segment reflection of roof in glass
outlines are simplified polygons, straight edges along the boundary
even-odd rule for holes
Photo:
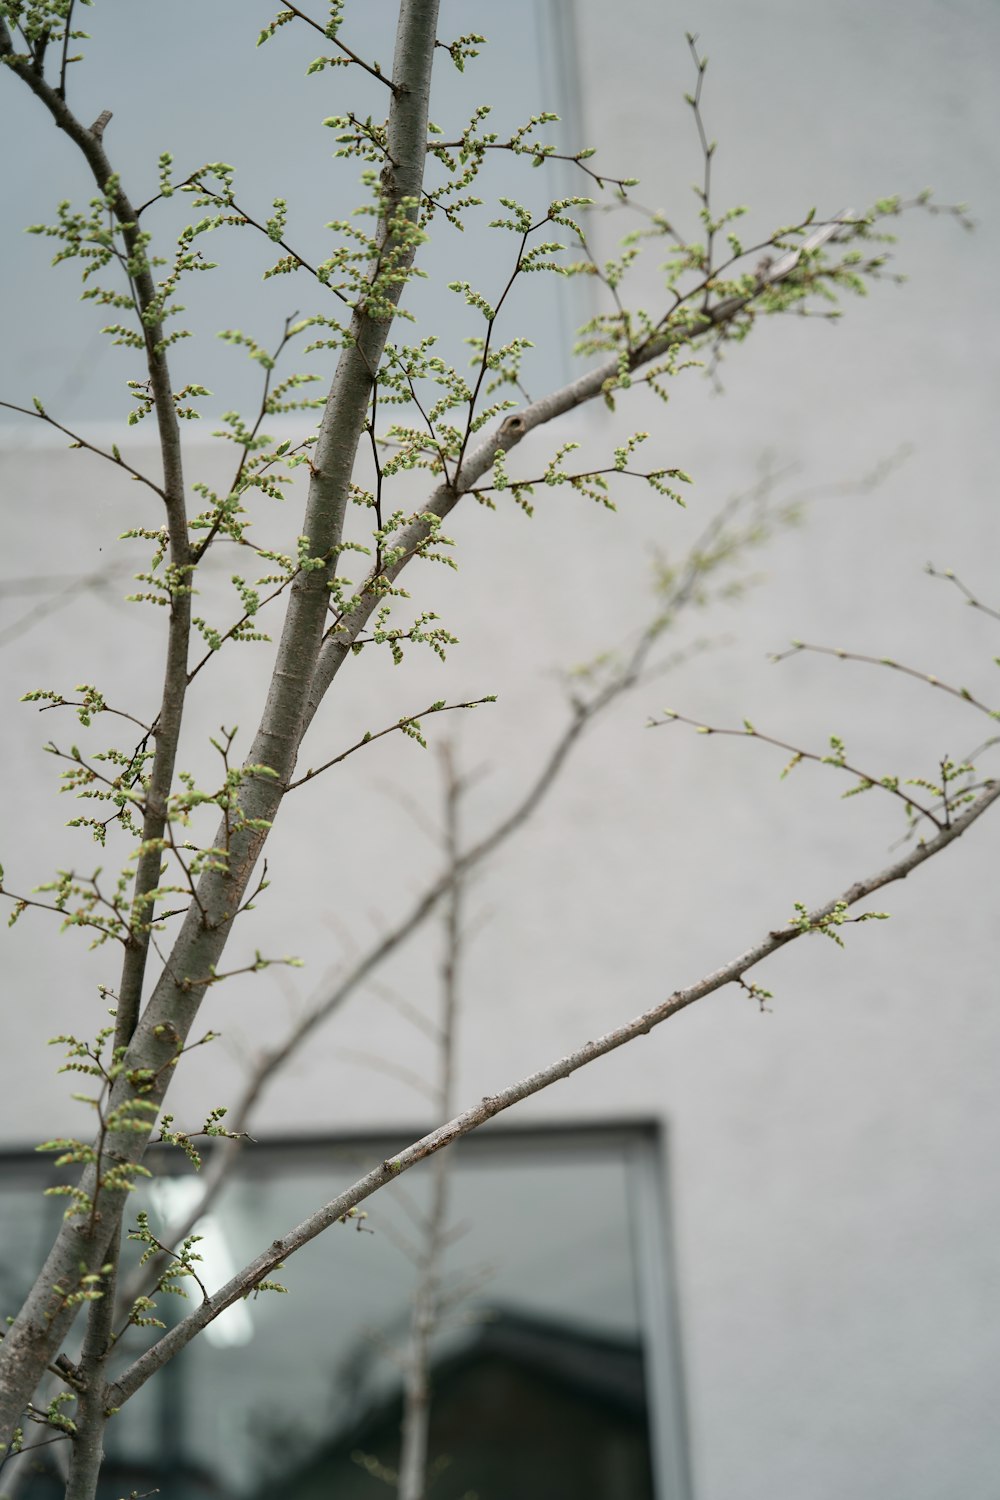
[[[473,1492],[483,1500],[503,1500],[516,1492],[519,1500],[572,1496],[577,1500],[644,1500],[652,1495],[642,1354],[638,1343],[596,1334],[582,1325],[531,1317],[506,1309],[496,1309],[465,1329],[460,1340],[432,1364],[433,1399],[429,1448],[431,1467],[447,1468],[448,1486],[453,1493]],[[375,1401],[349,1433],[327,1442],[296,1472],[284,1476],[285,1491],[302,1500],[333,1492],[347,1500],[366,1496],[391,1470],[398,1452],[401,1393]]]
[[[531,1370],[547,1382],[631,1414],[645,1414],[645,1398],[642,1355],[640,1343],[595,1332],[583,1325],[528,1316],[511,1309],[500,1309],[485,1313],[467,1330],[461,1344],[442,1357],[434,1367],[440,1376],[450,1376],[482,1360],[499,1358]]]

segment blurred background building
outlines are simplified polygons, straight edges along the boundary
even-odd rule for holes
[[[665,649],[689,653],[669,676],[642,684],[586,735],[540,810],[471,883],[462,979],[456,1098],[472,1102],[642,1010],[887,861],[906,827],[889,798],[840,801],[835,773],[806,765],[783,783],[780,751],[645,724],[666,707],[822,750],[834,732],[875,775],[928,776],[990,735],[968,708],[912,679],[817,656],[769,662],[793,638],[906,662],[996,702],[996,624],[923,568],[952,568],[986,603],[998,604],[996,257],[999,11],[984,0],[827,4],[562,0],[452,0],[441,34],[483,30],[491,44],[463,76],[446,69],[434,119],[452,137],[479,99],[495,99],[500,131],[558,100],[561,150],[596,144],[598,169],[642,179],[635,198],[693,231],[701,163],[689,107],[688,29],[711,58],[704,98],[718,204],[748,203],[745,243],[816,208],[820,217],[933,186],[943,202],[969,201],[979,232],[918,212],[902,218],[892,267],[906,274],[832,325],[780,318],[728,353],[715,381],[688,371],[670,399],[588,408],[517,449],[511,476],[540,472],[557,440],[606,456],[624,432],[648,428],[647,459],[694,475],[688,509],[623,485],[614,514],[560,488],[540,494],[530,522],[512,505],[458,512],[447,527],[461,568],[411,580],[414,610],[433,607],[460,641],[444,664],[414,648],[400,668],[367,652],[345,671],[303,750],[311,766],[434,700],[500,695],[495,706],[424,722],[474,780],[461,809],[467,838],[481,836],[521,797],[568,721],[563,671],[629,642],[651,617],[656,556],[678,560],[722,504],[762,483],[777,505],[809,495],[803,516],[737,570],[758,580],[744,597],[683,615]],[[456,1155],[450,1275],[464,1291],[436,1344],[439,1494],[536,1495],[671,1500],[995,1499],[1000,1368],[1000,1096],[995,831],[987,824],[877,903],[893,920],[849,931],[845,951],[810,938],[761,968],[768,1009],[731,987],[535,1100]],[[121,1418],[115,1471],[179,1497],[379,1493],[398,1418],[399,1354],[412,1284],[411,1240],[430,1186],[419,1173],[371,1202],[364,1232],[338,1225],[283,1272],[292,1295],[241,1304]],[[40,751],[84,731],[16,700],[23,691],[92,682],[142,716],[153,712],[160,673],[158,612],[122,602],[143,556],[120,532],[161,523],[148,494],[9,411],[2,427],[3,862],[12,889],[101,862],[52,797],[59,766]],[[185,1129],[237,1096],[256,1060],[397,921],[441,867],[442,773],[438,756],[391,735],[291,798],[266,851],[271,888],[229,950],[229,968],[263,953],[305,960],[219,986],[204,1013],[223,1040],[188,1057],[170,1099]],[[83,116],[114,108],[106,142],[136,199],[156,192],[156,157],[169,147],[181,174],[209,158],[238,164],[238,190],[265,215],[278,193],[290,202],[289,237],[323,256],[323,224],[355,201],[333,174],[323,116],[382,105],[347,71],[302,78],[315,47],[292,27],[255,52],[267,8],[176,0],[167,26],[147,8],[107,0],[86,15],[93,38],[75,83]],[[390,957],[262,1091],[236,1180],[206,1226],[205,1277],[212,1282],[434,1120],[425,1092],[435,1045],[399,1013],[439,1005],[442,935],[432,921]],[[7,78],[0,99],[5,158],[3,399],[29,406],[33,393],[66,426],[153,465],[144,429],[123,427],[134,362],[99,335],[101,316],[23,228],[91,195],[79,161],[28,93]],[[11,1312],[62,1207],[41,1197],[36,1141],[88,1129],[47,1038],[102,1025],[113,958],[28,912],[4,938],[0,1118],[5,1197],[0,1311]],[[189,434],[188,480],[225,483],[227,446],[209,437],[221,413],[259,400],[259,370],[214,331],[238,327],[270,346],[312,293],[284,277],[260,285],[260,247],[236,234],[209,246],[225,268],[189,288],[189,323],[205,335],[176,347],[175,384],[197,379],[215,393]],[[206,736],[237,724],[246,746],[266,679],[267,647],[231,648],[197,682],[183,767],[213,776]],[[497,295],[510,246],[474,231],[441,240],[413,306],[453,352],[474,327],[444,283],[459,277]],[[572,329],[593,313],[585,290],[532,277],[507,326],[537,343],[524,377],[532,396],[572,375]],[[588,190],[569,168],[512,174],[506,158],[487,174],[487,189],[529,199]],[[344,30],[366,55],[389,55],[393,5],[374,0]],[[190,1170],[171,1156],[150,1203],[164,1223],[190,1202]],[[261,519],[260,535],[289,550],[296,525],[295,499]],[[622,209],[590,217],[604,254],[637,221]],[[657,307],[657,249],[635,271],[633,301]]]

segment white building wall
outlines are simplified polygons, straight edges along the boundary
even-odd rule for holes
[[[642,176],[642,201],[672,211],[699,170],[681,93],[691,84],[681,31],[696,27],[712,59],[704,108],[718,147],[719,198],[751,202],[757,227],[935,185],[945,200],[970,200],[980,233],[919,216],[902,222],[898,263],[910,285],[884,288],[833,328],[786,319],[730,353],[721,399],[692,371],[669,403],[621,419],[651,428],[650,458],[688,469],[698,481],[687,513],[629,490],[615,516],[559,491],[542,495],[532,522],[510,509],[459,513],[452,525],[462,570],[412,581],[462,640],[444,668],[412,652],[403,668],[355,661],[311,731],[308,764],[434,699],[500,694],[498,705],[426,724],[433,738],[456,733],[464,765],[486,768],[469,804],[470,827],[483,828],[510,803],[564,720],[552,672],[621,640],[645,618],[648,548],[681,549],[717,505],[753,478],[767,449],[807,488],[861,477],[908,444],[913,450],[874,491],[823,498],[755,564],[767,577],[747,602],[683,622],[679,640],[725,635],[724,643],[628,699],[585,742],[542,812],[477,882],[474,905],[484,918],[467,957],[460,1096],[470,1101],[639,1011],[787,920],[794,901],[821,901],[887,860],[902,823],[874,797],[839,803],[836,775],[806,766],[780,784],[780,751],[643,725],[664,706],[819,747],[832,730],[873,771],[921,774],[986,737],[989,728],[922,685],[830,660],[766,661],[792,637],[898,658],[995,697],[993,624],[921,572],[926,561],[954,569],[987,600],[997,603],[996,314],[992,291],[997,171],[994,7],[921,1],[896,14],[845,0],[821,9],[712,0],[692,15],[634,0],[574,4],[585,130],[609,167]],[[996,1490],[998,1148],[995,834],[987,821],[933,865],[873,903],[893,920],[848,931],[846,952],[813,938],[780,955],[756,977],[776,994],[769,1014],[728,990],[524,1107],[536,1120],[660,1116],[669,1124],[696,1490],[699,1500],[764,1500],[773,1496],[991,1500]],[[439,784],[434,757],[390,738],[293,798],[267,849],[273,887],[230,955],[297,953],[307,965],[219,987],[205,1013],[225,1041],[193,1054],[179,1076],[172,1109],[182,1121],[233,1095],[247,1061],[319,991],[326,971],[363,949],[423,885],[436,856],[394,796],[400,788],[434,818]],[[93,1030],[112,965],[29,913],[3,941],[7,998],[0,1090],[3,1138],[25,1143],[73,1126],[77,1117],[43,1043],[55,1030]],[[97,569],[126,524],[154,524],[139,496],[85,456],[52,451],[34,430],[9,436],[3,461],[5,576]],[[378,997],[361,993],[269,1090],[255,1124],[259,1133],[356,1130],[419,1118],[421,1103],[398,1082],[346,1055],[360,1049],[419,1068],[419,1044]],[[7,648],[11,691],[94,680],[150,707],[155,697],[157,619],[89,594]],[[55,764],[37,753],[41,740],[70,741],[71,724],[8,705],[3,727],[6,786],[1,854],[11,886],[38,883],[54,865],[90,859],[51,813]],[[195,699],[204,730],[237,721],[248,735],[264,657],[248,647],[228,653]],[[384,984],[419,1004],[434,995],[437,936],[428,931],[385,967]],[[595,450],[616,428],[596,409],[559,430]],[[537,441],[508,465],[517,474],[548,448]],[[209,764],[193,745],[184,764]]]

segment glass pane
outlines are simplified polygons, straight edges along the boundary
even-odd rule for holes
[[[637,1292],[627,1209],[627,1167],[621,1148],[533,1150],[456,1154],[450,1169],[453,1231],[443,1257],[442,1288],[447,1305],[430,1351],[434,1384],[430,1460],[442,1468],[441,1494],[552,1496],[554,1487],[584,1499],[651,1495]],[[275,1491],[292,1496],[385,1494],[387,1485],[376,1474],[398,1462],[401,1372],[406,1356],[411,1299],[433,1182],[430,1162],[373,1201],[367,1219],[337,1227],[299,1253],[281,1275],[291,1295],[266,1294],[233,1309],[179,1361],[180,1378],[160,1398],[168,1405],[172,1450],[191,1480],[210,1477],[216,1493],[250,1497]],[[371,1149],[349,1160],[341,1152],[303,1166],[274,1156],[230,1187],[202,1232],[206,1284],[217,1285],[276,1232],[300,1219],[343,1180],[368,1168],[379,1154]],[[122,1456],[137,1457],[149,1444],[148,1420],[140,1433],[121,1432]]]
[[[533,1500],[571,1494],[575,1500],[653,1500],[644,1345],[657,1332],[645,1327],[630,1205],[636,1200],[635,1131],[500,1132],[452,1149],[446,1241],[439,1268],[442,1309],[430,1344],[432,1497]],[[434,1163],[426,1163],[372,1199],[366,1219],[335,1226],[295,1256],[278,1276],[290,1295],[267,1293],[233,1307],[139,1393],[109,1425],[102,1500],[157,1487],[165,1498],[251,1500],[279,1494],[292,1500],[351,1500],[395,1493],[391,1478],[399,1459],[402,1380],[407,1354],[412,1297],[434,1189]],[[305,1143],[250,1148],[198,1232],[202,1234],[200,1276],[210,1289],[398,1144],[375,1141],[366,1146]],[[45,1201],[34,1186],[4,1227],[4,1264],[34,1264]],[[186,1175],[158,1179],[144,1192],[154,1233],[193,1204],[198,1180]],[[160,1295],[158,1316],[180,1318],[192,1303]],[[26,1492],[39,1500],[62,1493],[38,1474]],[[156,1335],[132,1329],[123,1358],[131,1358]]]

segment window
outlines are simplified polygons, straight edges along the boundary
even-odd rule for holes
[[[685,1437],[660,1137],[653,1126],[491,1130],[453,1147],[448,1243],[441,1272],[445,1310],[431,1347],[432,1408],[429,1461],[441,1475],[432,1495],[522,1500],[687,1500]],[[279,1493],[290,1500],[362,1500],[389,1492],[378,1475],[398,1462],[401,1386],[417,1245],[432,1182],[428,1162],[370,1201],[368,1218],[336,1226],[296,1255],[280,1275],[290,1295],[265,1294],[232,1308],[138,1394],[108,1428],[107,1500],[157,1487],[165,1500],[251,1500]],[[399,1146],[399,1138],[257,1144],[243,1152],[233,1179],[200,1225],[203,1280],[211,1288],[334,1191]],[[40,1164],[13,1159],[18,1212],[10,1214],[3,1253],[5,1302],[16,1306],[19,1274],[35,1265],[45,1217],[61,1210],[61,1200],[39,1198]],[[189,1205],[196,1181],[179,1154],[156,1155],[158,1177],[148,1190],[153,1231]],[[36,1500],[62,1492],[37,1472],[27,1492]],[[177,1318],[189,1304],[161,1295],[159,1316]],[[133,1355],[152,1335],[134,1329],[127,1337]]]

